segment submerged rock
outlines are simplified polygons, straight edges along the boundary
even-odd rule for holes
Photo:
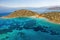
[[[60,33],[56,32],[57,31],[50,30],[51,33],[49,34],[54,35],[60,35]]]
[[[23,25],[23,28],[28,29],[32,29],[36,24],[36,20],[28,20],[30,21],[26,21],[25,25]]]

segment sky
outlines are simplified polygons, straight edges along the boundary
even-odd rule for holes
[[[38,7],[51,6],[60,6],[60,0],[0,0],[0,6],[11,7]]]

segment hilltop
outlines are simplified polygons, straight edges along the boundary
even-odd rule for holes
[[[13,12],[9,15],[5,16],[2,17],[6,18],[10,18],[21,17],[27,17],[39,15],[37,12],[29,11],[31,10],[27,10],[21,9],[23,10],[18,10]]]

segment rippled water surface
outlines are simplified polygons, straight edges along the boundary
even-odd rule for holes
[[[53,23],[48,21],[47,19],[43,18],[27,18],[29,17],[25,18],[24,17],[22,18],[16,18],[6,19],[0,18],[0,40],[60,40],[60,24]]]

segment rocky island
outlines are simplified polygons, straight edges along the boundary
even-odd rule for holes
[[[39,13],[28,10],[21,9],[23,10],[18,10],[14,12],[13,11],[10,15],[1,17],[4,18],[9,18],[22,17],[33,17],[38,18],[42,17],[46,18],[50,21],[57,23],[60,23],[60,12],[51,12],[43,13]]]
[[[34,17],[40,14],[36,13],[38,12],[29,11],[31,10],[27,10],[21,9],[23,10],[18,10],[14,12],[13,11],[10,15],[6,16],[3,16],[3,18],[10,18],[21,17],[33,17],[34,15]]]

